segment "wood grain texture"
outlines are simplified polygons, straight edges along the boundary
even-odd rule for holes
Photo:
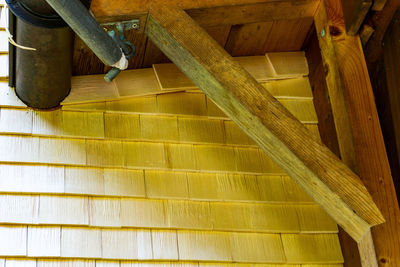
[[[353,132],[352,131],[350,121],[348,114],[348,108],[346,100],[343,82],[340,76],[340,63],[337,58],[337,56],[332,39],[335,36],[331,36],[331,29],[328,25],[328,16],[324,8],[322,6],[315,19],[316,29],[321,50],[322,61],[324,65],[325,71],[326,86],[327,86],[330,98],[335,126],[339,145],[340,155],[343,160],[351,169],[356,170],[356,156],[354,148]],[[320,35],[322,31],[325,33],[324,37]]]
[[[104,173],[103,169],[98,168],[76,167],[65,168],[64,175],[65,175],[64,180],[65,192],[75,194],[90,194],[88,195],[95,194],[99,195],[105,194]]]
[[[311,36],[308,46],[307,56],[310,68],[310,82],[313,88],[314,102],[318,116],[320,133],[322,141],[337,155],[340,155],[340,151],[335,126],[330,98],[324,73],[324,69],[317,34],[315,31]],[[351,239],[351,238],[343,229],[339,228],[339,237],[345,262],[345,266],[357,267],[361,266],[360,258],[357,243]]]
[[[145,181],[147,196],[157,198],[167,198],[188,199],[188,189],[187,182],[186,173],[169,172],[159,171],[145,171]]]
[[[5,223],[23,223],[28,224],[37,223],[38,216],[39,202],[39,196],[27,195],[0,195],[0,209],[3,211],[0,216],[0,222]]]
[[[176,230],[167,231],[163,230],[165,231],[152,230],[151,233],[152,237],[152,241],[153,257],[157,259],[161,259],[178,260],[179,258],[178,251],[177,234]]]
[[[260,3],[247,5],[233,5],[217,7],[214,8],[192,9],[187,10],[187,12],[199,25],[203,26],[235,25],[257,23],[263,23],[269,21],[274,21],[296,19],[300,19],[313,16],[316,10],[319,1],[307,0],[309,1],[300,2],[296,3],[292,1],[272,1],[264,3]]]
[[[171,62],[154,43],[149,40],[147,42],[144,59],[142,67],[147,68],[152,67],[153,64],[167,63]],[[227,40],[230,33],[231,25],[223,25],[221,26],[206,27],[205,30],[222,46],[224,46]]]
[[[318,263],[339,263],[343,262],[343,259],[341,253],[339,241],[336,235],[305,235],[297,235],[283,234],[282,237],[283,246],[285,250],[286,256],[289,263],[307,262]]]
[[[103,74],[104,64],[87,46],[79,37],[75,35],[74,45],[73,60],[73,66],[74,66],[72,74],[75,75]]]
[[[68,225],[115,228],[128,227],[160,228],[231,231],[246,232],[287,233],[305,232],[318,234],[323,233],[336,233],[337,229],[331,218],[313,203],[309,203],[301,205],[283,201],[279,203],[259,203],[245,199],[236,202],[227,198],[224,202],[214,196],[219,201],[215,202],[205,198],[200,201],[181,199],[171,201],[168,197],[160,196],[168,200],[162,200],[149,198],[143,199],[112,197],[114,198],[79,196],[81,197],[47,195],[49,196],[40,196],[41,203],[38,202],[38,197],[33,197],[29,195],[2,195],[2,199],[7,199],[7,203],[1,203],[1,208],[10,212],[2,214],[1,222],[11,224]],[[33,228],[28,234],[33,234],[32,238],[40,240],[48,238],[50,243],[51,234],[58,230],[54,228],[49,229]],[[235,192],[221,191],[218,187],[221,195]],[[35,247],[31,243],[33,252]],[[43,246],[43,251],[47,250]]]
[[[268,62],[272,67],[277,78],[293,77],[296,74],[300,76],[308,76],[309,72],[307,63],[304,52],[288,52],[282,53],[276,52],[274,53],[267,53],[266,56]]]
[[[61,248],[60,246],[61,242],[60,237],[61,239],[61,227],[50,227],[32,226],[28,226],[28,237],[27,256],[32,257],[57,257],[61,256]]]
[[[316,192],[309,187],[306,181],[314,176],[321,189],[327,193],[324,194],[332,194],[329,188],[317,178],[321,178],[332,188],[337,188],[340,180],[340,192],[335,192],[343,198],[352,203],[354,209],[366,220],[373,224],[382,223],[382,217],[373,204],[361,208],[358,198],[359,194],[354,194],[355,190],[361,190],[366,197],[370,199],[369,195],[356,176],[327,149],[310,137],[309,132],[299,125],[281,106],[277,105],[269,94],[262,94],[257,83],[235,63],[231,59],[207,34],[182,11],[173,8],[153,6],[147,30],[148,36],[171,58],[180,66],[185,73],[195,80],[198,85],[217,101],[232,118],[243,128],[250,129],[254,127],[270,133],[278,133],[282,134],[287,124],[291,123],[290,132],[284,138],[299,137],[304,148],[295,152],[299,156],[310,147],[318,148],[313,150],[313,161],[325,160],[317,165],[328,167],[327,163],[331,161],[330,167],[335,169],[340,166],[336,171],[344,172],[340,179],[324,177],[315,169],[319,177],[311,171],[307,173],[307,180],[294,169],[287,169],[288,165],[282,164],[283,168],[291,174],[303,187],[310,194],[321,204],[330,215],[350,232],[358,241],[369,226],[349,209],[347,205],[342,202],[340,211],[333,212],[332,207],[338,205],[337,196],[324,198],[317,197]],[[284,140],[279,140],[272,134],[263,140],[255,131],[248,131],[265,150],[271,153],[274,145],[280,144]],[[280,123],[268,123],[268,117],[256,111],[254,102],[261,106],[269,106],[272,110],[265,110],[281,118]],[[302,155],[300,161],[297,157],[287,156],[285,160],[281,158],[284,146],[280,146],[281,153],[273,154],[274,159],[282,162],[290,159],[294,165],[303,166],[308,156]],[[347,220],[352,217],[363,229],[359,232],[342,219]],[[264,123],[249,124],[246,118],[256,116],[262,119]],[[231,79],[224,75],[223,68],[230,68],[229,74],[234,70],[236,79]],[[243,94],[236,89],[238,85],[243,88],[248,88],[245,93],[246,101]],[[344,177],[351,177],[348,186],[343,187]],[[179,23],[170,24],[167,20],[179,18]],[[342,189],[349,187],[354,188],[346,194]],[[287,155],[293,155],[291,151],[286,147]],[[186,60],[186,64],[180,64],[182,59]],[[163,42],[169,43],[169,46],[164,46]],[[216,62],[222,62],[225,64],[213,64]],[[189,54],[196,55],[196,60]],[[367,212],[371,207],[375,207],[371,211]],[[292,138],[290,143],[296,143]],[[288,120],[283,122],[282,117]],[[343,217],[343,211],[347,214]],[[313,162],[311,166],[316,167]],[[217,76],[218,72],[222,77]]]
[[[365,0],[349,1],[341,0],[342,3],[344,18],[346,25],[346,29],[348,34],[351,35],[355,35],[359,30],[367,14],[373,3],[373,1],[371,0]]]
[[[199,2],[187,1],[174,1],[167,2],[169,6],[178,6],[183,9],[192,9],[188,11],[194,17],[201,21],[200,17],[202,14],[205,23],[215,25],[216,18],[220,20],[219,25],[226,24],[234,24],[225,22],[231,17],[236,23],[238,18],[242,20],[238,24],[254,22],[258,21],[275,20],[280,18],[312,16],[318,4],[318,1],[309,0],[304,2],[282,1],[256,0],[241,0],[229,1],[225,0],[219,1],[203,1]],[[106,0],[95,0],[91,5],[91,9],[96,17],[109,16],[116,16],[148,13],[151,4],[159,4],[165,2],[159,1],[144,2],[136,1],[123,1],[117,4],[111,4]],[[234,16],[220,15],[230,13]],[[208,20],[204,19],[208,14]],[[279,9],[279,12],[272,12]],[[229,13],[223,13],[224,11]]]
[[[24,259],[8,258],[10,259],[5,260],[5,265],[3,266],[14,267],[36,267],[37,265],[37,263],[35,259]]]
[[[145,49],[145,53],[142,66],[144,68],[150,68],[154,64],[166,63],[170,63],[170,61],[161,51],[151,40],[148,40]]]
[[[61,196],[53,197],[44,195],[40,195],[40,205],[38,219],[38,223],[49,224],[61,224],[84,225],[88,225],[89,219],[88,212],[89,204],[88,198],[76,197],[65,197]]]
[[[387,2],[387,0],[375,0],[373,3],[372,10],[375,11],[379,11],[383,10],[383,9],[385,6]]]
[[[274,21],[267,41],[264,46],[264,52],[284,52],[297,51],[301,50],[304,42],[312,26],[313,20],[313,16],[303,18],[287,20],[282,20]]]
[[[399,259],[397,256],[399,235],[395,234],[400,226],[398,220],[400,214],[386,153],[369,77],[362,50],[359,38],[346,35],[344,29],[343,15],[341,11],[341,4],[333,1],[326,1],[329,20],[334,22],[334,25],[325,24],[326,30],[334,28],[336,33],[333,37],[334,50],[337,56],[345,95],[348,103],[348,113],[352,130],[354,137],[354,146],[357,157],[358,172],[363,180],[386,219],[386,223],[378,227],[372,229],[378,261],[382,266],[388,263],[394,266],[398,265]]]
[[[124,114],[151,114],[170,115],[172,114],[184,116],[205,116],[217,118],[227,118],[227,116],[221,111],[201,92],[174,92],[176,93],[161,94],[156,96],[138,97],[115,101],[99,102],[88,104],[81,104],[65,105],[62,109],[66,111],[103,111],[111,113],[122,113],[114,115],[115,117],[122,116],[121,119],[124,124],[135,124],[134,120],[130,123],[128,118],[124,118]],[[297,78],[266,82],[261,83],[273,96],[279,100],[284,99],[293,99],[312,100],[312,93],[310,84],[307,77]],[[122,130],[116,129],[111,129],[116,132],[127,130],[124,126],[120,126]],[[52,134],[50,130],[45,134]],[[104,118],[107,119],[107,113]],[[109,119],[112,121],[115,119]]]
[[[139,95],[143,94],[144,95],[149,94],[152,92],[158,93],[159,88],[154,71],[150,68],[147,69],[144,69],[127,71],[120,73],[114,81],[118,90],[119,96],[123,97],[126,96]]]
[[[288,260],[283,249],[281,237],[280,235],[272,234],[260,234],[234,233],[230,235],[230,239],[232,251],[232,257],[234,261],[241,262],[247,262],[251,259],[255,262],[269,262],[282,263]],[[242,250],[243,246],[249,248],[248,250]]]
[[[0,104],[3,106],[9,106],[22,107],[26,107],[26,106],[16,95],[14,89],[8,86],[8,82],[4,81],[0,81]]]
[[[385,36],[385,47],[383,55],[384,73],[380,74],[386,74],[385,78],[380,78],[386,81],[385,87],[387,94],[388,110],[391,115],[393,131],[394,136],[392,140],[393,144],[391,144],[389,140],[387,140],[385,135],[385,142],[389,145],[395,144],[396,147],[388,148],[389,151],[392,150],[400,156],[400,128],[397,122],[399,121],[400,117],[400,109],[398,105],[400,98],[400,94],[398,90],[398,85],[400,84],[400,80],[398,77],[398,62],[394,59],[400,54],[400,47],[397,41],[400,35],[400,26],[398,22],[398,18],[400,17],[400,13],[397,12],[394,19],[387,32]],[[391,166],[393,176],[397,175],[394,171],[394,166]],[[398,165],[400,163],[399,156],[397,156]],[[377,90],[382,91],[383,88],[377,88]],[[396,179],[395,181],[395,187],[396,185]]]
[[[1,178],[0,189],[2,193],[50,194],[54,196],[62,194],[86,196],[88,195],[101,196],[156,198],[168,199],[172,198],[211,201],[246,202],[270,202],[311,203],[310,199],[305,197],[303,192],[287,177],[283,178],[277,174],[273,175],[253,175],[243,174],[178,172],[170,171],[113,169],[87,168],[66,166],[61,168],[52,166],[10,165],[0,165],[1,172],[7,179]],[[60,187],[59,182],[52,188],[52,174],[60,176],[63,187]],[[42,169],[50,168],[48,179],[36,179],[43,173]],[[18,179],[19,171],[28,172]],[[27,182],[21,191],[19,184]],[[34,186],[30,186],[30,179],[35,181]],[[66,176],[64,189],[64,168]],[[22,218],[18,214],[15,218]],[[50,171],[55,168],[57,172]],[[71,176],[75,179],[66,178]],[[31,199],[27,198],[29,204]]]
[[[16,165],[2,164],[0,167],[0,184],[1,192],[17,192],[22,193],[26,192],[47,193],[60,193],[64,192],[64,167],[46,166]]]
[[[5,109],[1,109],[0,112],[0,130],[1,132],[10,133],[15,133],[17,132],[29,134],[32,133],[32,129],[33,121],[32,112],[28,110],[15,110],[14,112],[11,110]]]
[[[85,140],[77,139],[61,139],[41,138],[40,140],[39,153],[37,161],[43,162],[63,164],[77,164],[82,165],[86,164],[86,147]]]
[[[379,266],[377,261],[376,259],[376,255],[374,242],[371,231],[369,231],[365,237],[363,239],[358,245],[360,254],[361,262],[362,266],[366,266],[377,267]]]
[[[123,71],[113,82],[109,83],[105,82],[102,75],[96,75],[74,76],[72,80],[71,94],[62,102],[63,107],[66,105],[87,103],[108,100],[118,100],[131,97],[158,95],[164,93],[180,91],[193,90],[197,91],[198,87],[189,79],[173,64],[154,64],[153,68],[129,70]],[[307,65],[303,53],[283,53],[271,55],[272,60],[268,60],[263,56],[240,57],[234,58],[260,82],[264,82],[279,79],[299,78],[308,75]],[[218,29],[213,32],[209,29],[211,33],[216,35],[220,30]],[[292,65],[298,67],[289,69],[285,66]],[[216,36],[217,41],[221,37],[223,43],[225,37]],[[264,55],[264,49],[259,53]],[[226,28],[221,35],[225,35]]]
[[[6,161],[33,162],[37,162],[39,154],[39,138],[32,138],[19,136],[15,137],[7,136],[0,136],[0,146],[3,148],[0,152],[0,160]]]
[[[151,244],[145,243],[140,244],[138,238],[138,232],[134,230],[119,230],[110,229],[102,231],[102,257],[110,259],[138,259],[139,255],[138,251],[140,245],[144,249],[151,251]]]
[[[255,23],[238,25],[234,25],[231,30],[228,41],[225,45],[225,50],[233,56],[239,56],[262,55],[265,53],[264,46],[268,39],[268,35],[274,22],[264,22],[262,23]]]
[[[121,218],[121,200],[118,198],[90,198],[89,203],[89,225],[92,226],[115,227],[122,227]]]
[[[71,227],[62,227],[61,232],[62,237],[61,240],[61,257],[78,258],[101,258],[102,254],[102,233],[100,229],[75,228]]]
[[[27,226],[0,226],[0,256],[26,256],[27,252]]]
[[[97,265],[96,264],[95,260],[83,259],[72,259],[68,260],[62,259],[38,259],[37,262],[37,267],[69,267],[73,266],[82,267],[94,267]]]
[[[179,255],[180,259],[185,260],[193,259],[194,260],[210,260],[214,261],[218,260],[227,261],[232,261],[230,241],[230,237],[228,233],[218,232],[198,232],[182,231],[178,231],[177,235],[178,239],[178,243]]]
[[[383,50],[383,40],[386,32],[397,10],[400,6],[400,1],[394,0],[386,1],[386,2],[382,10],[378,12],[375,12],[371,19],[371,23],[375,29],[375,32],[365,47],[365,55],[368,68],[371,75],[375,72],[377,64],[382,56]]]
[[[391,107],[387,85],[387,78],[386,69],[384,65],[384,58],[382,57],[379,62],[376,70],[371,76],[371,82],[373,87],[375,99],[383,135],[385,140],[386,150],[388,157],[391,169],[392,175],[396,189],[397,196],[400,196],[400,188],[396,185],[399,185],[400,172],[400,168],[398,156],[393,117],[391,113]]]

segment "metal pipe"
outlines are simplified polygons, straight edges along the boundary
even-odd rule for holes
[[[100,59],[107,65],[119,68],[120,69],[126,69],[128,65],[128,61],[118,45],[104,30],[79,0],[45,0],[75,32]]]

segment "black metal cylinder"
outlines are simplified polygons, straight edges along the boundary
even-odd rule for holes
[[[26,50],[20,48],[16,48],[15,55],[15,89],[18,96],[24,103],[31,107],[42,109],[47,109],[57,107],[60,103],[69,93],[71,86],[72,64],[73,34],[70,28],[66,27],[58,28],[44,28],[35,26],[17,18],[15,30],[16,41],[21,45],[29,47],[36,48],[36,51]]]

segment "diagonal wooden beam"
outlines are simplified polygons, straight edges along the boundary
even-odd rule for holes
[[[358,177],[325,146],[312,136],[308,130],[295,118],[247,72],[198,25],[182,10],[178,8],[159,5],[153,5],[150,9],[150,16],[146,32],[149,38],[199,87],[233,120],[283,169],[318,203],[324,208],[327,213],[357,241],[361,241],[368,232],[371,226],[384,222],[383,218],[368,192]]]

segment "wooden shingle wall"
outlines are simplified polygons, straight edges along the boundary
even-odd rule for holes
[[[36,111],[28,109],[16,99],[14,92],[5,84],[0,85],[0,235],[0,267],[21,266],[43,267],[64,266],[110,266],[163,267],[171,266],[248,267],[341,267],[343,260],[335,223],[231,121],[201,92],[182,92],[66,106],[56,111]],[[307,78],[299,78],[288,81],[287,85],[268,88],[298,118],[318,137],[318,124],[313,106],[311,90]]]

